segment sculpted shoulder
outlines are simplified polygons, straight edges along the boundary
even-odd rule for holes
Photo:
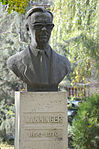
[[[7,61],[7,65],[9,69],[10,67],[11,71],[15,65],[16,66],[18,62],[19,60],[20,62],[20,56],[21,52],[19,52],[9,58]]]
[[[54,51],[53,52],[53,56],[57,58],[55,58],[56,60],[56,65],[62,69],[64,68],[66,72],[66,74],[70,72],[71,68],[71,64],[67,57],[64,56],[59,54]]]
[[[23,75],[25,67],[23,63],[23,59],[24,61],[26,56],[27,58],[27,47],[26,49],[21,51],[22,52],[18,52],[14,55],[9,58],[7,62],[7,67],[15,73],[17,77],[21,78],[22,79],[23,79]]]
[[[16,53],[16,54],[11,56],[7,61],[7,65],[9,69],[10,68],[11,70],[15,69],[13,68],[16,67],[21,64],[22,59],[26,56],[24,55],[28,55],[26,53],[27,47],[26,49]]]

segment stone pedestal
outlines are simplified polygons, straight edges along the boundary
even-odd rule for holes
[[[15,142],[15,149],[66,149],[68,148],[67,133],[67,109],[66,96],[66,92],[16,92],[15,95],[16,116],[16,123]]]

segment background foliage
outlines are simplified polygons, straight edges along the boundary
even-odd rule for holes
[[[72,132],[73,134],[73,145],[75,149],[81,148],[82,149],[98,149],[99,147],[99,94],[97,95],[98,94],[94,95],[84,100],[82,104],[81,103],[77,114],[73,122]]]
[[[21,14],[21,13],[25,13],[26,7],[28,4],[29,0],[0,0],[0,3],[1,1],[4,6],[5,4],[5,7],[10,14],[12,10],[17,12]]]
[[[8,104],[7,105],[6,100],[2,100],[0,104],[0,142],[5,141],[11,144],[11,143],[15,143],[12,141],[14,141],[14,137],[15,129],[14,131],[15,125],[15,114],[14,105],[12,104]]]
[[[52,7],[52,8],[54,15],[54,22],[56,26],[55,27],[53,33],[51,43],[52,41],[52,46],[60,53],[68,56],[72,64],[74,71],[71,76],[72,82],[76,87],[77,82],[78,83],[84,83],[88,82],[91,74],[92,67],[96,67],[95,71],[96,69],[93,80],[94,79],[98,76],[99,76],[99,45],[98,38],[99,40],[98,26],[99,22],[98,21],[98,17],[99,13],[98,8],[98,1],[96,0],[54,0],[54,7]]]
[[[13,102],[14,95],[12,94],[14,93],[13,91],[20,89],[20,82],[18,78],[14,75],[13,74],[12,72],[8,70],[6,63],[8,58],[9,57],[19,51],[20,51],[20,48],[23,48],[23,44],[24,43],[20,42],[20,22],[18,16],[18,14],[14,13],[13,13],[9,15],[5,10],[4,12],[3,6],[0,6],[1,7],[0,10],[1,11],[0,16],[0,48],[0,100],[5,99],[7,103],[8,102]]]
[[[37,4],[37,3],[41,4],[46,3],[44,4],[50,3],[50,0],[0,0],[0,1],[8,12],[9,13],[13,12],[14,11],[19,13],[20,14],[25,14],[28,8],[28,6],[32,6],[32,4]]]
[[[8,69],[6,64],[8,57],[9,57],[17,52],[15,51],[19,51],[21,45],[19,41],[19,30],[17,29],[18,23],[18,15],[19,14],[13,13],[9,15],[5,10],[5,6],[4,8],[1,4],[0,7],[0,141],[6,141],[11,144],[12,142],[13,144],[14,136],[14,122],[15,118],[14,103],[14,93],[15,89],[16,91],[21,89],[21,85],[19,79],[10,71]]]

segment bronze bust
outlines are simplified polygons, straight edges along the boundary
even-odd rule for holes
[[[43,7],[34,7],[27,12],[26,21],[26,26],[27,30],[31,37],[31,43],[30,45],[25,48],[27,49],[20,51],[22,52],[17,53],[9,58],[7,62],[8,67],[22,80],[27,84],[27,91],[57,91],[58,89],[58,85],[62,80],[70,71],[70,63],[68,59],[66,57],[59,54],[52,50],[52,49],[49,44],[49,40],[51,35],[51,32],[54,26],[53,21],[53,14],[49,11],[47,10]]]

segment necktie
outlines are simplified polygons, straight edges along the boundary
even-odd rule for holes
[[[40,69],[39,70],[40,81],[45,84],[46,83],[48,82],[48,77],[47,70],[46,66],[47,68],[46,61],[46,56],[44,52],[45,51],[41,52],[38,52],[39,62]]]

